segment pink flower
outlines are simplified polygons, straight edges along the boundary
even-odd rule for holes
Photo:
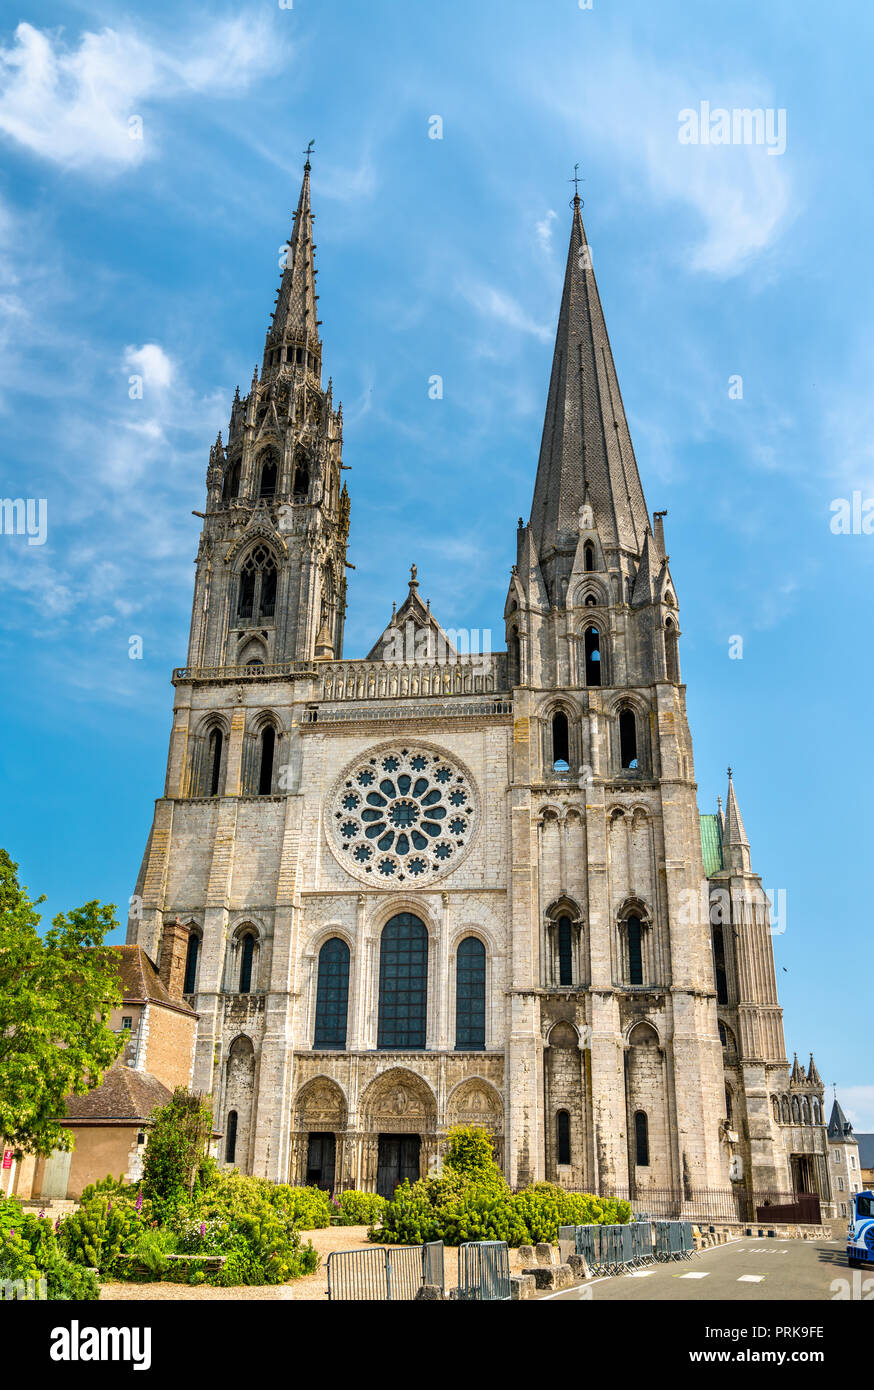
[[[135,1205],[137,1213],[141,1213],[143,1204],[143,1195],[141,1191],[138,1194]]]
[[[206,1231],[206,1227],[204,1222],[201,1222],[200,1227],[200,1231],[201,1237],[205,1237]]]

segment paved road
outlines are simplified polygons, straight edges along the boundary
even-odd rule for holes
[[[726,1245],[712,1247],[686,1261],[655,1265],[645,1271],[589,1281],[586,1285],[542,1297],[539,1301],[573,1301],[583,1299],[597,1301],[648,1301],[652,1300],[693,1301],[829,1301],[841,1296],[851,1299],[854,1295],[853,1275],[857,1284],[871,1278],[870,1273],[849,1270],[843,1241],[812,1241],[745,1238]],[[864,1292],[870,1297],[874,1290],[873,1280]],[[846,1281],[842,1288],[831,1288],[836,1280]]]

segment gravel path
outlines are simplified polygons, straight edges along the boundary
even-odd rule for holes
[[[348,1250],[369,1246],[366,1226],[336,1227],[301,1233],[305,1243],[309,1239],[322,1258],[321,1266],[316,1273],[283,1286],[220,1288],[162,1283],[143,1284],[123,1283],[106,1283],[101,1286],[101,1300],[177,1300],[263,1300],[268,1301],[327,1300],[327,1281],[326,1260],[329,1253],[336,1250]],[[446,1288],[454,1287],[457,1280],[458,1250],[447,1248],[444,1254]]]

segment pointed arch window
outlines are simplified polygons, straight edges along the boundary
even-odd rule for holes
[[[424,923],[412,914],[401,913],[391,919],[383,930],[381,939],[377,1047],[382,1050],[423,1050],[426,1045],[428,938]]]
[[[482,942],[473,936],[462,939],[458,949],[456,967],[456,1050],[480,1051],[485,1049],[486,1015],[486,950]]]
[[[238,1121],[238,1114],[236,1110],[233,1110],[228,1113],[227,1124],[225,1159],[226,1163],[231,1164],[235,1163]]]
[[[276,732],[272,725],[268,725],[262,731],[260,737],[260,749],[258,795],[270,795],[273,787],[273,777],[275,754]]]
[[[241,474],[241,460],[228,464],[224,477],[223,488],[223,499],[227,501],[239,497]]]
[[[626,708],[620,712],[619,721],[620,754],[621,768],[625,770],[637,770],[638,766],[637,731],[637,720],[633,710]]]
[[[628,975],[629,983],[633,985],[640,985],[644,984],[643,973],[642,924],[640,919],[636,914],[628,917],[626,922],[628,957]]]
[[[593,543],[590,541],[585,543],[584,550],[584,567],[586,572],[594,572],[595,568],[595,552]]]
[[[585,682],[587,686],[600,686],[602,682],[601,639],[599,629],[592,625],[586,628],[584,634],[585,670]]]
[[[200,941],[198,935],[192,931],[189,936],[187,949],[183,987],[183,994],[189,995],[194,994],[196,989],[197,969],[199,955]]]
[[[669,618],[666,622],[664,632],[665,659],[667,680],[674,683],[679,683],[678,632],[673,620]]]
[[[239,993],[248,994],[252,989],[254,956],[255,950],[255,937],[253,932],[247,932],[242,938],[240,945],[240,960]]]
[[[259,489],[259,498],[269,498],[274,496],[277,488],[278,472],[278,457],[274,450],[270,450],[263,456],[261,470]]]
[[[642,1111],[637,1111],[634,1116],[635,1152],[635,1161],[637,1167],[648,1167],[650,1163],[649,1150],[648,1121],[646,1113]]]
[[[221,730],[214,727],[209,736],[208,747],[208,796],[215,797],[220,794],[223,741],[223,735]]]
[[[335,937],[326,942],[319,953],[315,1029],[313,1047],[317,1049],[342,1051],[346,1048],[350,959],[350,949],[344,940]]]
[[[252,550],[242,566],[239,583],[238,616],[241,621],[260,621],[274,616],[277,590],[277,570],[274,556],[267,546],[259,545]]]
[[[302,456],[298,456],[295,464],[293,486],[293,495],[296,500],[303,501],[308,497],[310,486],[310,475],[307,460]]]
[[[717,1003],[724,1005],[729,1004],[723,930],[721,926],[713,926],[712,931],[712,940],[717,998]]]
[[[552,766],[555,771],[565,772],[569,770],[569,725],[567,716],[564,712],[560,711],[554,714],[552,720]]]
[[[573,934],[571,921],[568,916],[561,916],[558,923],[558,967],[559,985],[564,986],[571,986],[573,982]]]
[[[570,1114],[567,1110],[560,1110],[556,1117],[556,1158],[557,1164],[566,1166],[571,1164]]]

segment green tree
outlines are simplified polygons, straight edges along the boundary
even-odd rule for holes
[[[26,1152],[48,1155],[54,1148],[72,1149],[73,1135],[59,1124],[67,1094],[82,1094],[101,1083],[103,1073],[116,1057],[123,1043],[107,1026],[108,1016],[122,1000],[117,954],[103,943],[108,932],[117,927],[114,905],[94,901],[54,918],[52,927],[41,936],[38,927],[42,917],[35,907],[46,900],[42,896],[33,903],[17,879],[17,864],[0,848],[0,1134],[19,1156]]]
[[[146,1196],[173,1208],[192,1196],[197,1178],[205,1174],[209,1166],[207,1152],[212,1130],[212,1113],[201,1095],[190,1093],[185,1087],[177,1087],[169,1103],[154,1110],[144,1161],[142,1187]]]

